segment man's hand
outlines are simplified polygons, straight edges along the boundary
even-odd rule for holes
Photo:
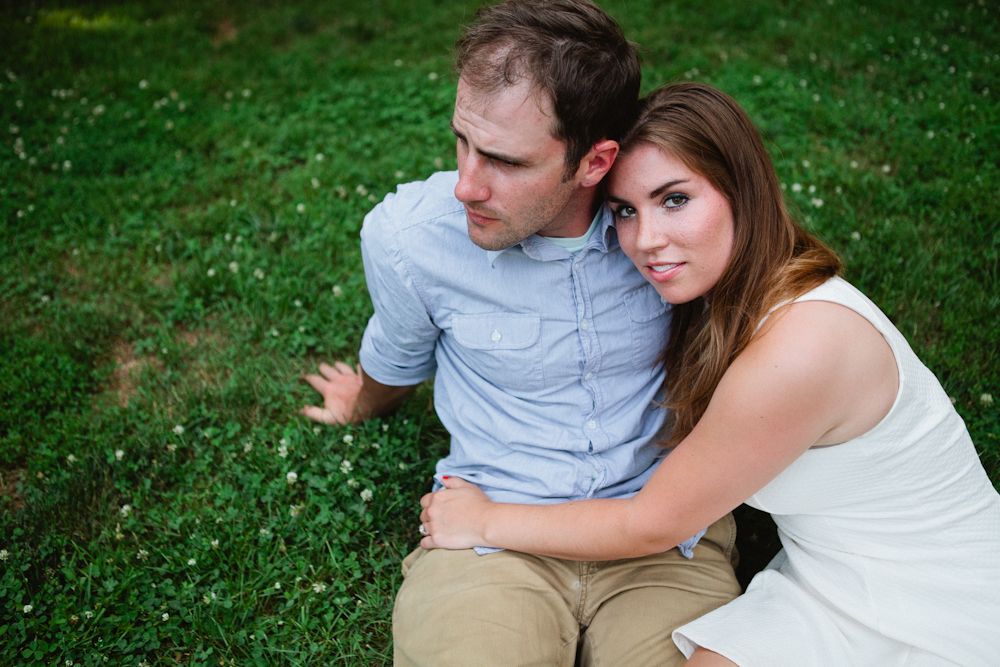
[[[302,407],[301,414],[314,421],[326,424],[346,424],[361,421],[365,416],[358,413],[358,400],[362,390],[363,380],[361,372],[338,360],[333,366],[323,363],[319,365],[320,375],[311,374],[303,377],[323,398],[323,407],[313,406]]]
[[[457,477],[445,477],[441,480],[445,488],[422,496],[420,503],[423,508],[420,517],[425,535],[419,545],[426,549],[440,548],[451,549],[464,549],[479,546],[488,546],[483,535],[487,519],[487,514],[493,503],[478,487]]]

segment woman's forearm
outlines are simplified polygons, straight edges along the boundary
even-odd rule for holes
[[[636,497],[628,499],[605,499],[576,501],[551,505],[531,505],[492,503],[483,514],[482,536],[488,546],[575,560],[611,560],[641,556],[665,551],[684,539],[673,536],[659,524],[659,530],[647,520],[641,520],[638,515],[639,502]]]

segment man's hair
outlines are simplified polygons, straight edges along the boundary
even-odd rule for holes
[[[568,144],[565,159],[567,179],[576,170],[581,160],[595,143],[603,139],[619,140],[635,118],[641,75],[639,59],[634,45],[627,41],[619,25],[601,9],[587,0],[509,0],[500,4],[481,8],[456,43],[456,68],[458,75],[472,87],[490,93],[528,79],[537,92],[545,94],[551,101],[556,116],[552,135]]]
[[[621,141],[623,157],[637,146],[652,144],[704,177],[727,198],[733,217],[733,244],[729,264],[709,295],[673,307],[670,337],[665,351],[668,446],[677,445],[700,419],[725,371],[749,343],[763,317],[774,307],[806,292],[839,272],[841,264],[836,254],[792,219],[785,206],[779,181],[761,137],[747,114],[730,96],[706,84],[690,82],[667,85],[642,100],[636,124]]]

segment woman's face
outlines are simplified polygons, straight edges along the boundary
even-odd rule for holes
[[[610,174],[609,203],[615,215],[618,238],[624,251],[664,300],[672,304],[689,302],[710,292],[720,279],[729,263],[733,245],[734,223],[729,201],[707,179],[689,168],[680,160],[649,143],[641,143],[620,156]]]

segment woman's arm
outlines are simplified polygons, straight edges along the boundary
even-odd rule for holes
[[[445,480],[445,489],[423,497],[421,518],[430,534],[421,541],[423,548],[463,548],[482,545],[579,560],[609,560],[666,551],[724,515],[769,482],[814,443],[821,442],[826,434],[839,431],[852,420],[852,405],[866,388],[856,386],[860,365],[871,362],[851,330],[858,326],[872,326],[851,311],[827,302],[805,302],[780,309],[725,373],[703,417],[692,432],[671,452],[638,495],[629,499],[577,501],[546,506],[491,503],[475,486],[454,478]]]

